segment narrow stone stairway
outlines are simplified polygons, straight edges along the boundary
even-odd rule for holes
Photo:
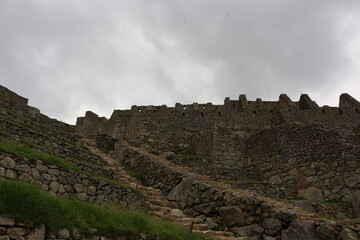
[[[217,240],[246,240],[246,237],[234,237],[234,234],[230,232],[218,231],[210,230],[208,224],[201,218],[195,218],[186,215],[178,208],[176,203],[168,200],[165,196],[163,196],[160,190],[150,187],[144,186],[136,179],[128,175],[121,164],[96,148],[94,140],[83,138],[83,141],[86,147],[94,154],[102,158],[104,162],[104,168],[113,171],[116,176],[117,181],[124,184],[127,184],[137,189],[145,195],[148,199],[148,207],[152,215],[171,221],[184,226],[193,232],[202,235],[207,238]]]

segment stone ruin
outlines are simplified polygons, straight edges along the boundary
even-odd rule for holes
[[[286,199],[299,206],[314,211],[324,210],[323,202],[343,202],[343,206],[334,204],[331,211],[338,212],[339,217],[360,216],[360,103],[348,94],[344,93],[340,95],[339,107],[320,106],[306,94],[301,95],[299,101],[292,101],[286,94],[281,94],[278,101],[264,101],[259,98],[254,101],[248,101],[245,95],[240,95],[238,101],[225,98],[223,106],[210,103],[185,105],[178,103],[173,107],[161,106],[132,106],[130,110],[115,110],[109,119],[88,111],[85,116],[77,119],[76,126],[89,136],[103,135],[112,140],[122,138],[153,153],[167,157],[171,162],[190,168],[192,171],[207,175],[216,180],[228,183],[261,196]],[[115,157],[124,155],[122,148],[115,143],[111,150]],[[297,199],[310,201],[305,203]]]

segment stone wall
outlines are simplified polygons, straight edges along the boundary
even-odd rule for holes
[[[127,187],[113,184],[69,170],[46,164],[41,161],[34,162],[26,158],[6,153],[0,153],[0,179],[11,179],[34,183],[42,188],[42,189],[60,197],[68,199],[76,199],[93,203],[104,204],[119,204],[122,206],[127,207],[132,206],[140,208],[145,207],[145,198],[137,192]]]
[[[293,184],[298,196],[311,200],[318,201],[348,201],[353,203],[355,209],[359,209],[360,189],[360,167],[359,162],[360,148],[349,143],[337,132],[317,124],[304,126],[297,124],[280,127],[276,129],[267,130],[253,136],[247,140],[249,163],[260,168],[262,173],[262,177],[268,182],[278,184],[286,183]],[[355,215],[360,216],[358,210]]]
[[[171,151],[178,153],[190,153],[203,156],[211,156],[214,164],[226,165],[230,167],[239,166],[247,166],[246,149],[245,140],[255,134],[282,125],[298,123],[308,124],[319,123],[349,136],[354,134],[354,128],[360,125],[359,111],[360,103],[348,95],[341,95],[341,107],[320,107],[305,94],[301,95],[299,102],[294,102],[283,93],[277,102],[270,102],[259,99],[248,102],[245,95],[240,95],[238,100],[225,99],[223,105],[203,104],[196,103],[187,105],[177,103],[175,107],[157,106],[134,106],[129,110],[115,110],[109,120],[99,117],[95,114],[87,112],[85,116],[78,118],[77,125],[87,135],[106,134],[115,138],[124,138],[156,153]]]
[[[360,235],[359,222],[356,220],[337,223],[328,220],[318,219],[313,219],[307,215],[306,219],[299,218],[300,213],[296,210],[289,206],[280,206],[263,198],[259,198],[245,193],[241,193],[199,180],[193,175],[184,173],[167,163],[156,160],[129,148],[125,152],[124,159],[118,159],[128,164],[140,174],[145,184],[160,189],[171,200],[176,201],[181,209],[186,213],[195,216],[201,216],[208,222],[213,222],[220,229],[228,229],[238,236],[252,237],[251,239],[289,239],[319,239],[323,240],[334,239],[357,239]]]
[[[44,225],[34,226],[29,226],[25,223],[16,221],[15,219],[0,215],[0,240],[22,239],[31,240],[57,240],[61,239],[88,240],[130,240],[129,238],[121,236],[111,238],[102,236],[96,233],[96,229],[94,229],[91,235],[87,234],[86,235],[77,229],[61,229],[56,231],[52,231]],[[148,236],[144,234],[140,234],[136,239],[141,240],[164,240],[163,238],[157,237]]]

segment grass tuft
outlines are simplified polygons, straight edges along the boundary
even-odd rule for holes
[[[8,143],[0,142],[0,151],[2,151],[6,152],[20,155],[34,161],[40,160],[48,164],[54,165],[63,168],[71,170],[78,171],[79,169],[72,165],[54,156],[53,156],[35,151],[26,147],[18,145]]]
[[[90,233],[92,229],[97,229],[98,234],[109,237],[124,236],[133,239],[138,239],[139,233],[144,233],[150,236],[159,236],[166,239],[179,240],[198,240],[205,239],[195,234],[189,234],[187,230],[174,224],[166,222],[139,212],[126,210],[105,208],[98,205],[72,200],[63,200],[44,192],[34,185],[20,182],[10,181],[0,181],[0,213],[17,219],[24,222],[38,224],[45,223],[47,227],[54,231],[65,228],[72,229],[78,229],[85,233]]]

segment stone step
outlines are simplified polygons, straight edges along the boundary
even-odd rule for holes
[[[192,231],[202,235],[206,237],[234,237],[234,234],[230,232],[220,231],[207,230],[203,231],[196,230]]]
[[[208,230],[208,225],[206,224],[193,224],[193,230],[198,230],[203,231]],[[189,229],[191,225],[191,223],[182,223],[183,226]]]
[[[186,218],[182,218],[181,221],[183,223],[189,223],[193,222],[197,224],[202,223],[203,223],[203,220],[199,218],[194,218],[184,217]]]
[[[170,213],[170,212],[172,208],[168,207],[167,207],[156,205],[151,204],[150,209],[153,211],[161,211],[166,214]]]

